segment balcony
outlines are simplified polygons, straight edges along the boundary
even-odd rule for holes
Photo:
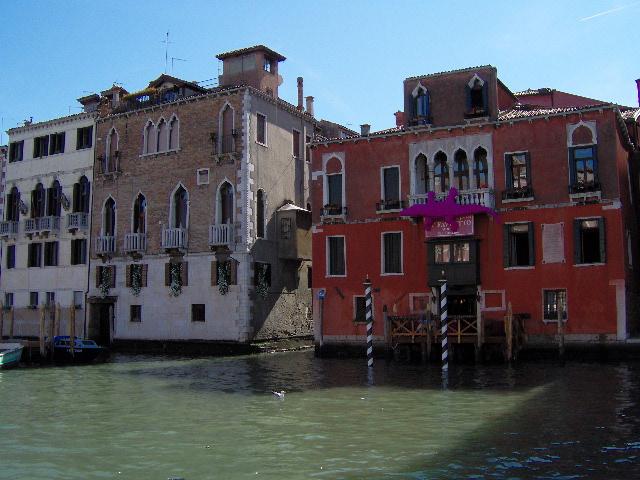
[[[24,230],[25,234],[37,234],[57,232],[60,227],[60,217],[56,216],[48,216],[44,217],[39,217],[27,219],[25,221],[25,225]]]
[[[219,143],[214,133],[211,140],[214,142],[214,156],[217,164],[226,163],[233,163],[236,156],[236,133],[221,136]]]
[[[97,255],[107,255],[115,253],[115,247],[116,243],[115,240],[115,236],[99,236],[96,240],[96,251]]]
[[[99,174],[107,176],[114,176],[121,173],[120,166],[120,155],[119,151],[115,151],[112,156],[104,156],[102,155],[98,156],[96,166]]]
[[[395,212],[404,209],[406,206],[406,202],[402,200],[390,200],[386,201],[382,200],[378,203],[376,203],[376,212],[381,213],[388,211]]]
[[[338,217],[347,215],[347,207],[332,205],[325,205],[321,210],[321,217]]]
[[[474,189],[472,190],[460,191],[456,197],[456,203],[463,205],[479,205],[491,208],[495,208],[495,199],[493,190],[489,189]],[[426,203],[428,195],[429,194],[426,193],[422,194],[415,194],[410,196],[410,205],[422,204]],[[447,193],[436,194],[436,199],[440,201],[447,197]]]
[[[146,251],[147,243],[147,237],[146,233],[130,233],[125,235],[124,242],[124,249],[125,253],[132,254],[142,254]]]
[[[19,228],[19,222],[15,221],[2,221],[0,224],[0,237],[13,237],[17,236]]]
[[[576,182],[570,185],[569,186],[569,194],[573,195],[574,194],[586,194],[598,192],[601,190],[601,186],[599,182]]]
[[[513,188],[502,191],[502,201],[519,200],[530,200],[534,198],[534,193],[532,187],[523,187],[519,188]]]
[[[187,241],[187,230],[183,228],[167,228],[162,231],[162,248],[167,249],[186,249]]]
[[[219,224],[215,225],[210,225],[209,230],[209,245],[213,247],[218,246],[229,246],[233,245],[234,241],[234,224]]]
[[[84,212],[75,212],[73,213],[68,213],[66,217],[66,228],[69,230],[87,230],[89,221],[89,214]]]

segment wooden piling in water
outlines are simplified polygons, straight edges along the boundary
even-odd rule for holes
[[[55,332],[55,304],[50,303],[45,307],[48,311],[49,321],[49,355],[51,360],[53,360],[53,339]]]
[[[513,315],[511,302],[508,302],[507,313],[504,318],[504,326],[506,341],[506,360],[510,363],[513,357]]]
[[[39,351],[41,360],[45,359],[46,355],[45,344],[45,338],[46,334],[45,325],[45,316],[46,314],[44,304],[41,304],[40,307],[39,331]]]
[[[564,308],[561,297],[559,291],[556,294],[557,301],[556,302],[557,306],[558,338],[558,349],[559,359],[562,360],[564,359],[565,342],[564,335],[563,309]]]
[[[0,304],[0,339],[1,341],[3,337],[4,317],[4,305],[1,301]]]
[[[14,336],[14,309],[13,304],[10,308],[9,315],[9,336],[12,340]]]
[[[70,347],[70,352],[72,356],[74,355],[75,333],[75,307],[72,303],[69,308],[69,325]]]
[[[55,335],[60,335],[61,325],[61,308],[59,303],[56,303],[55,306],[54,313]]]

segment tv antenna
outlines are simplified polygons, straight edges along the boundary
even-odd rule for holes
[[[173,74],[174,70],[174,61],[178,60],[177,61],[185,62],[188,60],[184,59],[175,57],[171,57],[171,70]]]
[[[171,44],[174,42],[170,42],[169,39],[170,32],[168,31],[167,30],[165,38],[162,42],[160,42],[165,44],[165,69],[164,74],[169,73],[167,72],[168,66],[168,52],[169,44]]]

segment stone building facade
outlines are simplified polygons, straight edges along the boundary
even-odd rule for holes
[[[130,93],[118,86],[102,92],[97,123],[94,197],[89,292],[91,305],[89,327],[90,335],[104,342],[172,341],[239,342],[310,334],[312,330],[308,273],[310,269],[309,232],[306,142],[312,138],[317,123],[309,111],[278,98],[277,89],[282,80],[278,73],[278,63],[285,58],[262,45],[220,55],[224,69],[217,88],[209,89],[163,74],[142,91]],[[282,249],[293,236],[303,238],[299,248]]]

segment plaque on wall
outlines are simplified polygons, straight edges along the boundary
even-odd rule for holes
[[[546,264],[553,263],[565,263],[564,244],[564,223],[549,224],[542,224],[542,236],[543,258],[542,263]]]

